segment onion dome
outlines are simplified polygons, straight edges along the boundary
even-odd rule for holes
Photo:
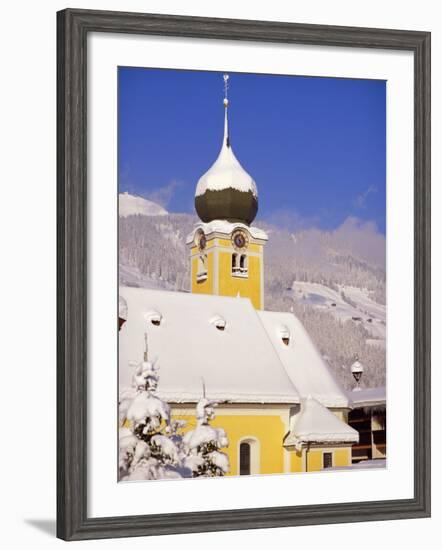
[[[198,215],[202,221],[206,223],[216,220],[226,220],[232,222],[239,222],[250,225],[255,218],[258,210],[258,199],[257,188],[254,180],[243,168],[235,156],[231,147],[228,125],[228,110],[229,102],[227,98],[227,85],[228,75],[224,75],[225,89],[224,108],[225,114],[223,143],[218,157],[213,165],[199,180],[196,188],[195,199],[195,207]]]

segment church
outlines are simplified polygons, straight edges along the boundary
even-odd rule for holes
[[[158,360],[160,376],[158,395],[171,405],[173,418],[187,420],[189,429],[193,428],[195,405],[203,393],[218,403],[213,426],[223,427],[227,434],[230,446],[225,450],[230,460],[230,475],[271,474],[314,471],[352,465],[352,445],[358,442],[358,432],[347,423],[351,404],[347,394],[337,381],[301,323],[292,313],[265,311],[264,278],[265,246],[271,246],[271,240],[264,231],[252,225],[258,210],[258,192],[256,183],[240,164],[233,151],[229,131],[229,102],[225,85],[224,112],[224,134],[218,158],[196,184],[195,207],[200,220],[186,241],[189,252],[191,292],[175,292],[127,287],[120,287],[119,380],[121,390],[130,385],[134,365],[144,356],[144,334],[148,335],[150,357]]]

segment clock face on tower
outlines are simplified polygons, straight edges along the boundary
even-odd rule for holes
[[[242,230],[237,230],[235,231],[234,231],[231,237],[232,243],[235,249],[243,249],[247,247],[248,245],[248,237],[246,232]]]

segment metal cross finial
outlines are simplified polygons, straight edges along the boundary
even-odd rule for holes
[[[224,74],[223,76],[224,82],[224,106],[227,107],[228,105],[228,84],[229,76],[228,74]]]

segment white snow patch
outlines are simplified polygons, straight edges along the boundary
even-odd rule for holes
[[[386,403],[386,386],[380,386],[373,388],[367,388],[348,392],[349,397],[351,401],[353,408],[357,408],[374,406],[379,405],[384,406]]]
[[[127,320],[127,304],[123,297],[119,296],[119,318],[126,320]]]
[[[194,402],[199,400],[203,391],[203,379],[207,390],[207,398],[218,402],[227,401],[246,403],[299,403],[299,395],[274,349],[265,329],[249,299],[120,287],[120,293],[128,303],[128,320],[120,333],[119,358],[120,383],[123,388],[130,384],[133,373],[133,363],[142,360],[144,349],[144,333],[148,332],[149,356],[158,359],[161,375],[158,386],[158,395],[168,402]],[[146,321],[145,314],[154,310],[163,317],[159,326],[154,326]],[[224,331],[218,330],[209,322],[216,316],[221,316],[226,322]]]
[[[170,409],[167,403],[163,402],[162,400],[146,391],[142,391],[134,398],[127,411],[127,420],[132,421],[136,424],[145,422],[147,417],[161,419],[168,421],[170,420]]]
[[[230,188],[243,192],[252,192],[256,199],[258,195],[256,184],[252,177],[246,172],[237,159],[233,152],[232,148],[227,146],[225,139],[218,157],[215,162],[203,176],[199,180],[196,189],[195,196],[203,195],[207,190],[218,191]]]
[[[183,439],[184,444],[189,450],[193,450],[205,444],[212,442],[219,448],[225,447],[228,443],[228,440],[224,429],[220,428],[215,428],[206,424],[198,426],[193,430],[186,433]]]
[[[344,470],[379,469],[386,469],[386,459],[373,459],[371,460],[364,460],[354,464],[347,466],[335,467],[323,470],[321,472],[328,472],[337,470],[341,471]]]
[[[119,217],[126,217],[132,215],[159,216],[167,215],[168,213],[163,207],[151,201],[139,196],[132,195],[127,192],[119,193]]]
[[[385,341],[386,337],[386,306],[378,303],[370,298],[368,290],[349,286],[339,286],[339,292],[325,285],[301,281],[294,281],[292,287],[292,294],[294,299],[300,303],[308,305],[331,313],[338,319],[344,321],[352,320],[354,322],[361,323],[366,330],[373,336],[370,343],[372,343],[377,340],[379,346],[383,345],[381,341]],[[344,297],[340,293],[344,292]]]
[[[359,441],[359,436],[358,432],[342,421],[332,412],[321,404],[315,399],[309,396],[308,398],[302,400],[300,412],[292,417],[290,421],[290,431],[289,435],[285,441],[286,446],[293,445],[298,446],[304,443],[342,442],[349,443],[354,443]]]
[[[336,380],[302,324],[296,316],[290,313],[280,312],[258,311],[259,316],[287,373],[298,392],[302,397],[313,396],[324,405],[330,407],[348,407],[348,396]],[[281,338],[289,338],[289,345],[285,344]]]

